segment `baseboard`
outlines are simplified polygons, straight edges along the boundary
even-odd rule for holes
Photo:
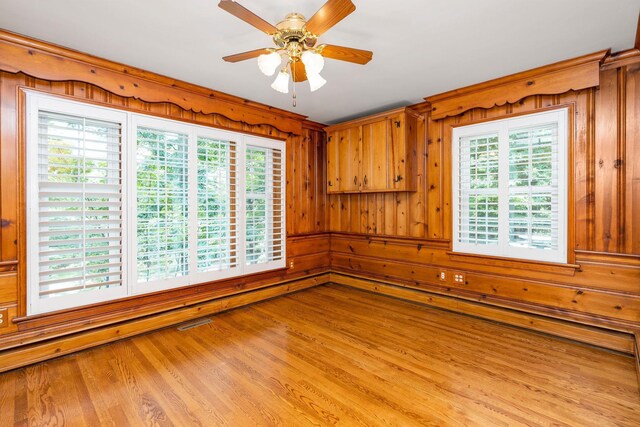
[[[640,390],[640,331],[639,331],[634,334],[634,343],[635,357],[635,361],[637,377],[639,392]]]
[[[640,332],[633,334],[619,332],[514,310],[431,293],[425,291],[408,288],[401,285],[368,279],[332,272],[278,284],[269,287],[216,299],[186,307],[58,337],[28,345],[8,349],[0,352],[0,372],[6,371],[162,328],[306,289],[328,283],[334,283],[456,312],[577,341],[628,354],[635,355],[639,386],[640,382]]]
[[[505,308],[437,294],[405,287],[400,284],[368,279],[341,273],[331,272],[330,277],[331,282],[397,298],[498,322],[560,337],[636,356],[637,364],[639,355],[636,349],[637,343],[637,335],[601,328]]]
[[[0,373],[10,370],[122,339],[210,315],[324,284],[329,281],[329,272],[319,275],[279,284],[269,287],[217,299],[170,311],[135,319],[59,337],[29,345],[13,348],[0,352]]]

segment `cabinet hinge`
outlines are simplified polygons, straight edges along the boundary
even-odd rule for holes
[[[395,121],[396,127],[399,128],[401,127],[401,121]]]

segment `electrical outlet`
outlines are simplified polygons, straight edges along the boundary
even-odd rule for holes
[[[290,260],[289,264],[289,268],[294,268],[294,260]]]
[[[9,326],[8,325],[8,309],[4,308],[5,309],[0,309],[0,328]]]
[[[456,284],[465,284],[466,282],[465,278],[465,274],[462,272],[454,272],[453,275],[453,282]]]
[[[443,282],[446,282],[447,280],[447,276],[446,271],[440,271],[438,277],[439,280]]]

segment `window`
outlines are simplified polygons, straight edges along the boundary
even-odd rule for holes
[[[27,96],[28,314],[36,314],[150,292],[284,267],[285,263],[284,206],[284,146],[283,142],[94,106],[29,92]]]
[[[453,251],[496,256],[566,263],[567,181],[567,108],[553,111],[455,128],[453,132],[453,170],[454,236]]]

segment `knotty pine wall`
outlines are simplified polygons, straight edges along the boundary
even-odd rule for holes
[[[610,61],[600,72],[600,86],[556,95],[529,96],[517,102],[491,108],[476,108],[453,117],[431,121],[428,104],[419,105],[425,118],[418,130],[417,157],[418,192],[408,193],[330,195],[328,199],[329,227],[332,233],[331,245],[332,271],[399,284],[413,288],[621,330],[640,328],[640,59],[636,53],[634,60],[623,66]],[[451,126],[492,118],[500,118],[562,105],[571,106],[573,113],[573,141],[571,149],[570,186],[569,265],[565,266],[461,256],[450,253],[452,229],[451,186]],[[450,279],[442,283],[437,276],[440,270],[465,272],[466,284],[456,284]]]
[[[14,345],[27,337],[33,337],[62,322],[70,323],[67,333],[86,328],[89,323],[117,321],[166,309],[177,301],[186,304],[266,286],[272,283],[314,275],[328,270],[329,241],[325,208],[326,196],[322,171],[324,167],[324,133],[319,125],[304,120],[301,135],[282,132],[270,125],[252,125],[228,119],[224,115],[195,113],[170,103],[151,103],[116,95],[92,84],[68,81],[58,82],[33,78],[21,73],[0,72],[0,216],[3,222],[0,228],[0,309],[7,307],[11,321],[18,317],[18,323],[9,322],[9,327],[0,328],[0,349],[7,345]],[[283,139],[286,141],[287,196],[287,244],[288,260],[294,262],[294,267],[238,279],[226,280],[158,294],[138,297],[65,313],[20,320],[26,314],[24,269],[25,231],[25,209],[20,204],[24,172],[21,149],[23,119],[19,107],[19,92],[21,88],[30,88],[83,101],[150,114],[157,116]]]
[[[454,117],[432,121],[428,103],[413,106],[425,117],[418,125],[416,176],[419,190],[411,193],[326,196],[325,136],[321,126],[297,116],[145,72],[2,32],[0,52],[0,98],[0,309],[8,309],[10,325],[0,329],[0,349],[18,346],[52,336],[66,334],[266,286],[288,280],[315,276],[331,270],[345,277],[370,279],[428,292],[624,331],[639,329],[640,311],[640,144],[640,54],[603,64],[598,87],[549,96],[537,95],[498,107],[473,109]],[[287,254],[293,268],[150,295],[55,314],[25,318],[25,214],[23,202],[22,120],[18,94],[21,87],[185,121],[286,139],[287,154]],[[565,266],[464,256],[449,253],[451,232],[451,125],[533,111],[556,105],[569,105],[574,111],[571,180],[570,264]],[[465,272],[465,285],[439,281],[436,277],[440,270]],[[173,102],[143,102],[144,97],[163,99],[165,89]],[[49,79],[29,77],[23,69],[46,75]],[[207,114],[193,112],[204,108],[217,112]]]

